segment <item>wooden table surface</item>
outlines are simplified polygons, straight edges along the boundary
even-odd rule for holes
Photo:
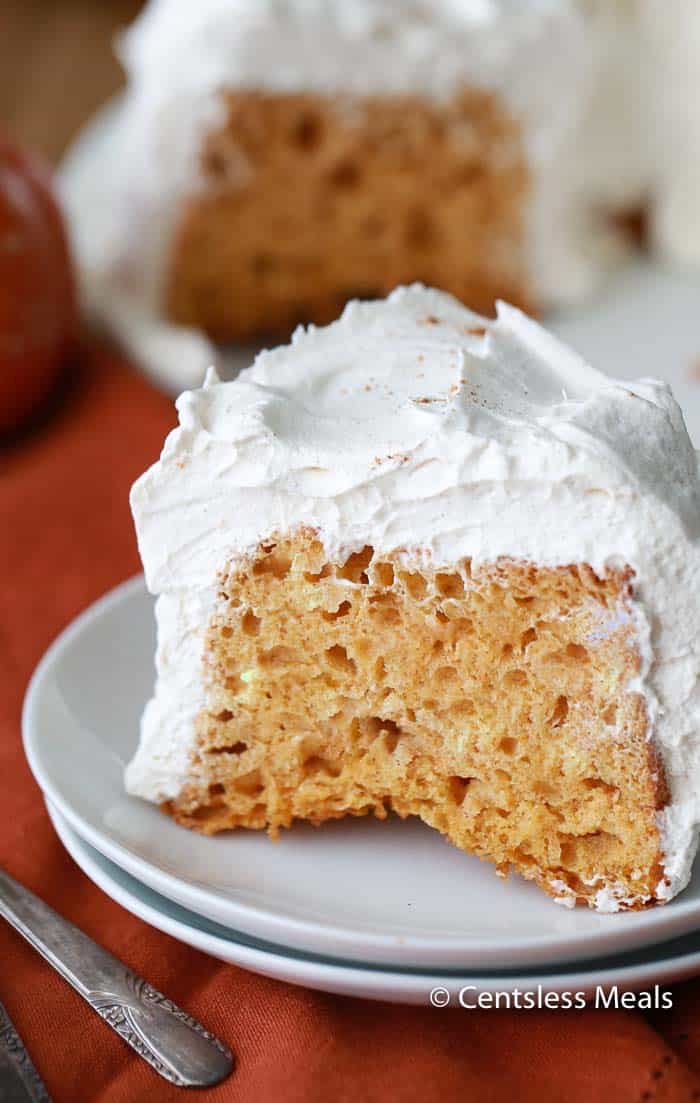
[[[55,163],[71,139],[99,105],[112,95],[123,82],[120,67],[114,56],[112,44],[115,33],[135,16],[142,5],[140,0],[0,0],[0,135],[4,131],[24,145],[37,149]]]

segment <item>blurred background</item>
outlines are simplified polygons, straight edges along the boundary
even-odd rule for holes
[[[83,127],[123,84],[123,74],[114,52],[115,35],[134,20],[144,5],[144,0],[0,0],[0,133],[26,151],[38,151],[55,167]],[[547,313],[544,320],[555,332],[595,364],[616,376],[663,375],[671,382],[682,405],[696,442],[700,442],[700,385],[697,275],[665,269],[646,258],[618,273],[600,297],[571,311]],[[147,373],[171,394],[188,382],[152,370]],[[249,362],[250,351],[243,347],[236,368]],[[19,379],[25,390],[28,373],[22,364]],[[8,376],[6,393],[21,386]],[[659,333],[664,333],[663,356],[659,356]],[[100,199],[104,189],[98,180],[96,193]],[[185,8],[198,0],[180,0]],[[46,288],[51,292],[51,281],[46,277]],[[19,281],[5,280],[17,288]],[[172,356],[164,359],[170,369]]]
[[[112,50],[115,32],[134,18],[143,5],[141,0],[0,0],[0,124],[11,137],[25,146],[39,150],[55,165],[72,138],[100,104],[118,89],[122,82],[121,70]]]

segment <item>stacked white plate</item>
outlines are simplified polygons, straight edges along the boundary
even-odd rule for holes
[[[178,827],[157,809],[125,795],[122,772],[137,743],[139,716],[152,687],[154,642],[152,604],[141,579],[133,579],[87,611],[56,641],[38,668],[27,695],[24,717],[25,744],[31,767],[45,795],[56,830],[80,867],[109,895],[150,924],[225,961],[307,986],[368,997],[425,1003],[434,987],[455,996],[466,985],[485,991],[593,992],[599,985],[643,988],[700,973],[700,884],[700,864],[690,888],[670,905],[643,913],[603,916],[581,909],[566,911],[517,878],[501,882],[489,867],[457,851],[419,823],[348,821],[317,828],[296,827],[274,845],[261,833],[239,832],[207,839]],[[639,262],[620,272],[603,298],[584,311],[547,319],[549,325],[597,366],[618,377],[660,376],[672,383],[696,443],[700,438],[700,333],[697,308],[700,281]],[[101,229],[100,187],[119,117],[119,102],[104,110],[83,133],[63,165],[61,183],[67,209],[81,212],[79,228],[90,237]],[[187,374],[169,347],[135,342],[132,353],[161,385],[174,390]],[[234,373],[250,355],[233,349],[223,366]]]
[[[135,578],[90,608],[54,643],[35,673],[24,707],[24,736],[29,763],[44,793],[55,828],[79,867],[110,896],[152,925],[219,958],[271,976],[330,991],[398,1001],[426,1003],[435,988],[457,1000],[459,990],[510,991],[593,992],[599,985],[641,989],[700,971],[700,868],[687,892],[666,906],[641,913],[602,916],[584,909],[564,910],[521,879],[498,880],[490,867],[457,851],[417,822],[342,821],[317,829],[299,825],[274,844],[262,833],[237,832],[208,839],[179,827],[157,808],[125,795],[121,773],[137,742],[139,715],[151,688],[154,645],[152,602],[141,578]]]

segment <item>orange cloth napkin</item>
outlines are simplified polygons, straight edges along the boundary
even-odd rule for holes
[[[700,980],[675,987],[673,1009],[647,1015],[626,1011],[473,1011],[433,1009],[426,1007],[392,1006],[317,993],[263,978],[221,963],[154,930],[110,900],[77,869],[56,838],[21,749],[20,710],[27,680],[49,642],[89,603],[140,568],[126,498],[131,481],[158,455],[165,433],[174,423],[172,404],[126,366],[116,353],[100,346],[87,351],[79,382],[47,423],[0,453],[0,864],[224,1038],[237,1055],[237,1070],[227,1082],[209,1091],[190,1091],[187,1098],[234,1103],[290,1103],[504,1101],[593,1103],[700,1100]],[[185,1097],[154,1074],[7,925],[0,921],[0,996],[23,1037],[55,1103],[160,1103]]]

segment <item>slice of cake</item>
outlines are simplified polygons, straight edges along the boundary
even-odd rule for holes
[[[419,816],[465,850],[532,879],[557,899],[608,909],[640,907],[670,898],[687,883],[699,822],[700,521],[697,458],[669,388],[657,382],[617,383],[589,367],[514,308],[501,305],[496,322],[474,315],[445,294],[414,286],[375,303],[351,303],[335,325],[298,331],[290,346],[263,353],[238,381],[221,384],[212,374],[204,388],[179,398],[180,427],[168,437],[161,459],[134,485],[132,503],[149,589],[158,596],[157,684],[143,719],[141,745],[126,774],[129,792],[158,802],[181,823],[208,834],[232,827],[267,828],[272,835],[298,818],[316,823],[350,814]]]

